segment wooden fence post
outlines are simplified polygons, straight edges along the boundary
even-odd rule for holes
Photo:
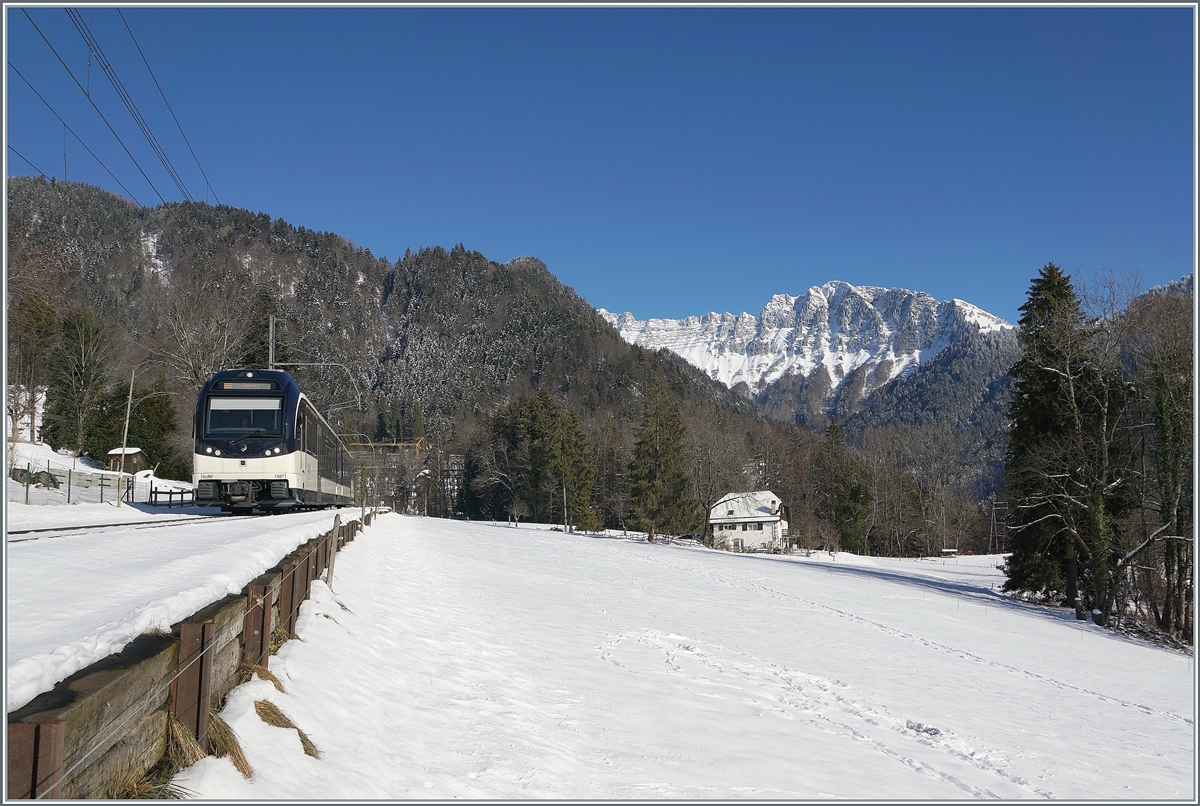
[[[202,750],[207,752],[209,715],[211,704],[212,645],[214,637],[214,624],[211,620],[200,623],[182,623],[180,633],[179,674],[172,684],[172,708],[175,715],[195,736]]]
[[[311,588],[315,575],[316,555],[314,541],[310,540],[305,545],[305,551],[304,566],[305,570],[304,581],[304,591],[301,601],[308,600],[311,595]]]
[[[54,799],[61,799],[65,729],[65,723],[62,719],[40,722],[9,722],[7,736],[7,799],[29,799],[43,797]]]
[[[328,568],[326,578],[326,583],[329,587],[331,591],[337,554],[340,549],[340,545],[336,534],[331,534],[332,538],[329,547]]]
[[[271,634],[273,630],[273,614],[274,598],[271,585],[262,583],[250,583],[249,588],[249,606],[243,622],[243,632],[244,660],[249,663],[267,667],[269,662]]]
[[[291,593],[287,623],[288,634],[291,639],[296,637],[296,625],[298,609],[304,597],[304,581],[305,569],[302,557],[298,556],[294,563],[289,586]]]
[[[289,637],[294,637],[292,614],[294,595],[294,584],[296,572],[296,566],[294,562],[286,562],[281,565],[282,573],[278,603],[281,626]]]

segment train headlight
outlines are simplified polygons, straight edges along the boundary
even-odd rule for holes
[[[215,450],[215,456],[219,456],[221,455],[221,451],[219,449]]]
[[[274,449],[274,453],[276,454],[280,454],[281,452],[281,447],[275,447]]]
[[[211,446],[207,446],[205,450],[207,454],[211,454],[213,453],[213,449]]]

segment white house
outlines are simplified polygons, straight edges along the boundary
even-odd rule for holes
[[[746,551],[781,551],[787,545],[788,509],[775,494],[769,491],[731,493],[720,499],[711,509],[709,519],[712,528],[713,544],[717,548],[739,552]]]

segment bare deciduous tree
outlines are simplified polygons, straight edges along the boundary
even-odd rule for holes
[[[171,382],[182,390],[194,394],[215,371],[239,366],[248,349],[247,338],[251,331],[250,317],[254,308],[253,300],[231,281],[204,277],[200,271],[187,271],[177,268],[166,281],[157,281],[157,287],[150,293],[153,328],[146,345],[150,356],[168,370]]]

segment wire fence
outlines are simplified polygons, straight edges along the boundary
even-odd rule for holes
[[[73,468],[60,466],[48,461],[44,464],[28,462],[11,467],[6,482],[6,499],[11,502],[35,505],[55,505],[115,502],[118,498],[127,503],[148,503],[162,505],[191,503],[191,491],[153,478],[137,478],[128,473],[122,475],[90,468]]]

